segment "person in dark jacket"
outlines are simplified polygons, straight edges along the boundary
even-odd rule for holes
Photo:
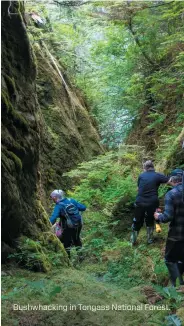
[[[63,231],[62,237],[62,241],[69,257],[70,259],[70,253],[71,245],[73,244],[76,248],[77,250],[81,248],[82,247],[82,243],[80,238],[80,234],[82,227],[82,217],[80,213],[80,211],[84,211],[86,210],[86,206],[82,204],[71,198],[71,199],[64,197],[64,192],[61,190],[55,190],[51,193],[50,197],[55,203],[56,204],[52,214],[50,218],[50,221],[53,225],[58,217],[62,218],[61,219]],[[66,212],[66,207],[72,207],[75,211],[72,217],[73,220],[76,221],[76,226],[75,224],[71,227],[68,226]]]
[[[168,183],[169,178],[164,175],[160,173],[155,172],[153,163],[150,159],[143,164],[144,172],[138,176],[138,192],[135,203],[135,216],[133,220],[132,228],[132,232],[130,241],[134,245],[136,242],[138,234],[145,221],[147,229],[147,241],[149,244],[153,242],[152,238],[154,229],[154,213],[159,206],[158,189],[161,184]]]
[[[165,262],[169,272],[172,285],[176,287],[176,281],[179,277],[180,284],[184,284],[182,276],[184,272],[184,210],[183,191],[182,180],[184,171],[180,169],[175,169],[171,174],[170,183],[174,188],[168,192],[165,197],[165,209],[163,214],[155,212],[154,216],[156,221],[163,223],[170,222],[168,236],[166,243],[165,256]]]

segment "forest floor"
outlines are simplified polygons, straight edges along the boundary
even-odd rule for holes
[[[155,242],[151,245],[146,244],[145,227],[140,233],[137,246],[132,248],[128,240],[130,233],[123,239],[112,237],[109,241],[110,246],[93,237],[89,240],[89,231],[84,230],[83,236],[85,260],[79,265],[75,249],[72,253],[72,266],[68,268],[56,267],[49,273],[35,273],[10,264],[2,267],[2,326],[45,326],[49,325],[58,326],[77,326],[81,325],[85,326],[128,325],[126,326],[181,325],[184,320],[184,290],[181,286],[179,291],[168,286],[168,275],[163,260],[165,240],[168,226],[164,226],[162,233],[155,235]],[[104,237],[109,235],[106,228],[103,229]],[[174,317],[175,313],[180,318]]]

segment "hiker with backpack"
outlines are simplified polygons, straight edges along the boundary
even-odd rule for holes
[[[165,209],[163,213],[164,214],[156,212],[154,214],[155,220],[162,223],[166,223],[170,222],[168,236],[166,243],[165,254],[165,263],[168,269],[172,286],[176,287],[176,283],[177,277],[181,285],[184,285],[184,281],[182,277],[184,270],[184,195],[183,197],[184,189],[184,171],[181,169],[174,169],[171,174],[170,183],[174,188],[168,191],[165,197]]]
[[[80,234],[82,227],[82,217],[80,213],[80,211],[84,211],[86,210],[86,206],[78,202],[72,198],[67,198],[64,196],[64,192],[61,190],[55,190],[51,193],[50,197],[55,203],[56,204],[53,212],[50,218],[50,222],[53,224],[56,222],[57,218],[61,218],[62,237],[61,240],[70,259],[70,251],[72,244],[76,247],[77,250],[81,248],[82,247],[82,243],[80,238]]]
[[[160,173],[155,172],[153,163],[150,159],[143,164],[144,172],[139,175],[138,180],[138,192],[135,203],[135,216],[133,220],[132,228],[132,232],[130,240],[133,246],[136,243],[139,231],[143,225],[145,220],[147,231],[147,243],[150,244],[153,242],[154,220],[154,213],[159,206],[158,189],[161,184],[168,183],[169,179],[168,177]]]

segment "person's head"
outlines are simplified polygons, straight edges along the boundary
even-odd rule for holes
[[[150,171],[154,170],[154,165],[152,161],[151,160],[147,160],[147,161],[143,163],[143,167],[144,171]]]
[[[183,170],[181,169],[176,169],[172,171],[170,175],[169,183],[173,186],[175,186],[182,183],[183,174]]]
[[[64,198],[64,194],[63,190],[55,190],[50,194],[50,198],[56,203],[62,199]]]

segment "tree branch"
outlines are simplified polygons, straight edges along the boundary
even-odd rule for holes
[[[150,64],[154,66],[158,66],[158,64],[152,60],[142,48],[141,44],[138,37],[137,37],[136,33],[133,29],[132,22],[132,17],[129,17],[129,21],[128,23],[129,29],[133,36],[136,43],[139,47],[143,55],[148,62]]]

